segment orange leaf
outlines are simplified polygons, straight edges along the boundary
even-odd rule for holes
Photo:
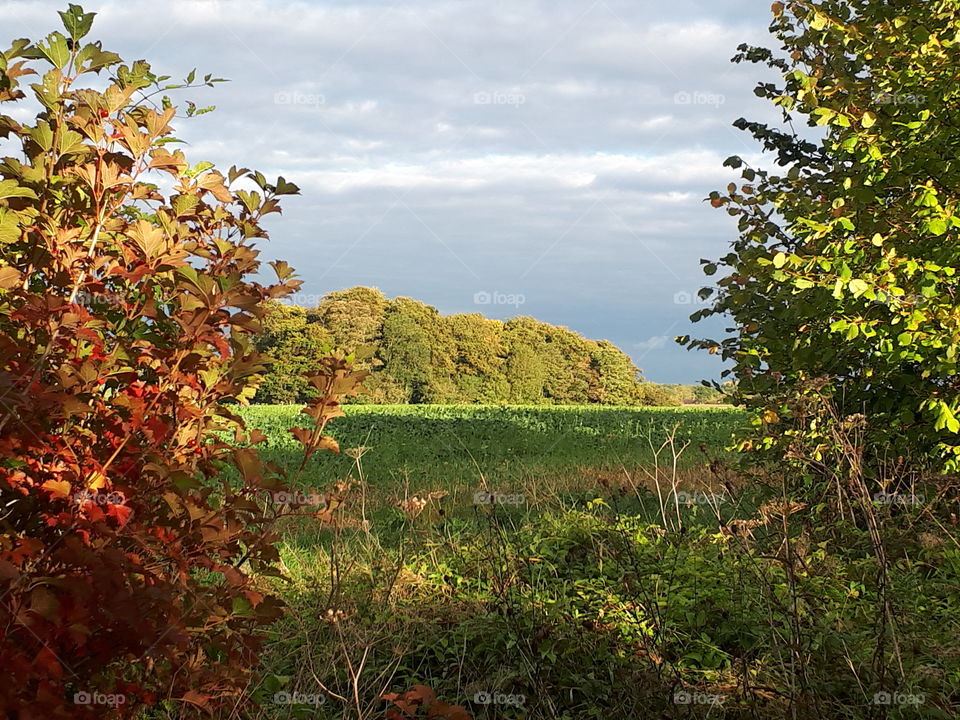
[[[47,480],[41,487],[51,493],[54,498],[65,498],[70,496],[71,492],[71,484],[67,481],[63,481]]]

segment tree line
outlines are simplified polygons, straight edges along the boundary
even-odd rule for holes
[[[475,314],[442,315],[436,308],[409,298],[388,299],[376,288],[358,287],[327,294],[315,308],[276,302],[271,304],[257,340],[258,350],[273,357],[254,400],[265,403],[303,402],[312,393],[303,373],[334,346],[356,352],[360,366],[371,370],[361,401],[376,403],[459,403],[677,405],[687,402],[716,402],[721,394],[712,388],[658,385],[646,382],[629,356],[609,341],[587,339],[569,329],[542,322],[527,316],[502,321]]]

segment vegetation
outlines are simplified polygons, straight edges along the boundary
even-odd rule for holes
[[[673,434],[678,445],[691,444],[678,461],[684,473],[693,473],[708,460],[722,454],[734,430],[746,420],[743,411],[731,408],[693,408],[661,409],[584,406],[501,406],[361,405],[344,405],[345,414],[329,432],[343,448],[368,447],[364,452],[364,477],[372,492],[393,495],[407,487],[414,493],[437,490],[472,493],[477,487],[480,472],[500,482],[535,483],[549,476],[553,485],[566,481],[574,488],[589,474],[609,475],[640,472],[654,463],[655,453],[664,437]],[[247,422],[268,436],[259,450],[264,458],[279,464],[289,463],[299,450],[286,428],[309,421],[293,406],[254,405],[239,411]],[[325,488],[355,473],[354,459],[346,453],[311,463],[302,480],[314,488]]]
[[[303,402],[311,393],[301,374],[332,346],[355,351],[372,373],[365,385],[365,401],[379,403],[428,403],[594,404],[617,405],[648,404],[683,404],[685,395],[665,390],[657,396],[642,379],[629,357],[609,342],[587,340],[572,331],[523,316],[504,321],[488,319],[479,314],[443,316],[434,308],[407,298],[388,300],[376,289],[360,287],[328,294],[317,307],[308,309],[276,302],[271,306],[257,348],[275,358],[255,398],[262,403]]]
[[[739,219],[740,237],[720,263],[704,261],[708,275],[727,267],[715,305],[693,316],[728,315],[735,320],[737,334],[720,341],[695,341],[691,345],[710,348],[734,363],[729,372],[740,380],[738,400],[758,412],[757,446],[787,452],[798,442],[809,448],[812,460],[822,460],[823,446],[832,446],[830,415],[818,398],[833,406],[837,420],[855,413],[865,416],[863,444],[868,463],[899,463],[913,472],[960,468],[960,389],[957,367],[960,333],[957,274],[960,263],[960,219],[957,215],[960,127],[954,110],[960,93],[954,72],[960,61],[960,16],[953,0],[896,4],[845,0],[775,3],[772,29],[784,53],[743,45],[734,61],[765,64],[782,75],[783,83],[761,83],[756,91],[783,111],[784,129],[740,119],[735,123],[775,155],[782,172],[750,167],[738,156],[725,164],[740,169],[744,183],[710,195],[712,203]],[[823,138],[816,142],[800,137],[792,128],[802,123],[817,129]]]
[[[0,686],[0,714],[17,718],[128,717],[161,698],[183,706],[209,708],[246,685],[262,644],[258,629],[280,617],[280,601],[258,590],[254,582],[278,558],[273,523],[281,511],[265,491],[285,488],[282,472],[261,463],[254,446],[263,436],[249,432],[229,404],[250,399],[261,361],[251,339],[268,299],[284,296],[299,287],[285,263],[272,263],[279,281],[265,286],[250,279],[261,268],[252,241],[266,236],[259,223],[297,186],[234,167],[226,177],[205,163],[190,167],[181,151],[169,151],[176,110],[162,92],[194,86],[195,72],[180,84],[156,75],[143,60],[129,65],[97,43],[84,43],[95,16],[73,5],[61,15],[66,34],[54,32],[37,44],[20,39],[0,56],[0,103],[23,101],[22,77],[40,73],[30,88],[41,110],[30,124],[0,114],[3,149],[18,155],[0,161],[0,505],[3,509],[0,543],[0,662],[6,678]],[[357,377],[340,357],[314,368],[313,384],[321,391],[308,409],[316,427],[300,432],[301,455],[329,445],[321,430]],[[258,192],[229,189],[240,178],[257,185]],[[151,181],[165,173],[168,195]],[[222,481],[231,469],[237,482]]]
[[[745,180],[710,198],[738,218],[741,237],[708,275],[727,267],[715,305],[694,315],[729,314],[737,332],[727,339],[684,341],[730,359],[739,408],[637,408],[689,390],[646,384],[619,349],[525,317],[499,323],[476,315],[444,317],[427,305],[360,287],[330,295],[312,310],[281,304],[298,285],[286,263],[275,262],[276,284],[256,283],[261,222],[296,185],[239,168],[223,174],[169,150],[176,111],[164,91],[195,86],[195,73],[179,84],[84,41],[94,16],[73,5],[61,15],[65,30],[37,43],[18,41],[0,57],[0,102],[23,101],[22,77],[41,69],[32,91],[42,110],[29,124],[0,114],[1,147],[18,155],[0,160],[0,507],[0,714],[13,720],[50,718],[273,720],[690,718],[821,720],[942,719],[960,715],[960,485],[956,479],[958,414],[955,193],[957,3],[797,0],[773,3],[773,31],[788,55],[744,46],[735,60],[762,62],[784,73],[783,86],[762,84],[757,92],[824,133],[820,142],[742,120],[785,169],[782,177],[730,158]],[[364,382],[377,405],[340,405]],[[307,406],[247,404],[255,396]]]
[[[522,408],[349,406],[333,431],[345,450],[341,457],[324,456],[308,466],[297,498],[329,507],[332,490],[336,507],[329,521],[298,519],[284,526],[281,554],[287,580],[277,582],[291,608],[266,649],[262,674],[248,694],[260,702],[259,718],[382,718],[381,696],[424,685],[474,718],[598,718],[644,716],[663,718],[953,718],[960,695],[960,656],[956,653],[958,548],[940,533],[956,503],[930,494],[921,502],[877,506],[899,518],[889,537],[896,572],[886,589],[878,588],[869,535],[848,518],[819,526],[809,506],[781,498],[781,476],[757,474],[747,479],[727,466],[721,446],[746,415],[731,409]],[[896,610],[903,675],[874,678],[877,633],[873,612],[885,596]],[[283,431],[293,408],[253,407],[242,410],[250,423],[271,436],[264,455],[281,464],[294,452]]]

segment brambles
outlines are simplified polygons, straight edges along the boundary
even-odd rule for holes
[[[24,79],[37,75],[30,89],[42,108],[31,124],[0,114],[0,148],[10,155],[0,162],[0,504],[4,508],[0,541],[0,663],[6,676],[0,690],[0,715],[22,718],[130,717],[144,706],[166,701],[185,708],[208,709],[243,687],[260,648],[258,628],[280,616],[281,602],[265,592],[252,575],[271,572],[278,537],[270,528],[279,509],[266,501],[269,494],[286,489],[282,470],[261,462],[256,447],[263,435],[248,431],[233,405],[252,398],[264,361],[251,344],[268,300],[286,296],[300,285],[285,262],[272,263],[278,282],[266,286],[250,278],[261,269],[254,240],[267,237],[260,221],[298,188],[282,178],[271,184],[259,173],[233,167],[225,176],[206,163],[190,165],[180,150],[170,150],[176,109],[163,92],[219,82],[210,76],[172,83],[141,60],[128,65],[97,42],[84,42],[95,16],[72,4],[61,16],[66,33],[54,32],[38,43],[19,39],[0,56],[0,103],[25,99]],[[340,384],[326,388],[326,407],[333,407],[352,371],[342,361],[330,371]],[[319,432],[306,440],[307,453],[323,445]],[[233,189],[241,178],[259,190]],[[315,414],[321,428],[330,411]],[[188,116],[206,111],[189,104]]]

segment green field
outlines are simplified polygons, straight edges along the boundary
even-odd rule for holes
[[[676,449],[690,443],[679,455],[679,466],[688,469],[703,465],[708,459],[722,454],[735,428],[746,418],[740,410],[725,407],[643,408],[584,406],[536,406],[346,405],[346,417],[336,419],[327,427],[343,449],[366,447],[362,460],[366,480],[375,487],[440,486],[446,489],[474,485],[484,478],[489,482],[518,482],[544,475],[571,478],[590,470],[632,472],[653,462],[655,452],[674,430]],[[310,421],[296,406],[260,405],[242,409],[242,414],[251,426],[263,430],[268,436],[263,456],[289,467],[299,461],[299,445],[286,430],[294,424],[308,425]],[[348,455],[334,456],[324,453],[312,460],[302,479],[304,486],[316,488],[352,473],[354,462]],[[666,448],[661,454],[661,461],[671,454]]]
[[[351,481],[332,517],[289,517],[281,522],[281,578],[263,578],[263,586],[281,595],[291,611],[271,632],[261,668],[249,690],[255,720],[383,718],[382,694],[424,684],[478,720],[652,718],[775,718],[791,716],[780,694],[742,689],[745,674],[757,688],[779,688],[795,660],[781,652],[786,640],[802,648],[805,657],[830,668],[862,667],[872,662],[875,635],[866,621],[877,604],[868,535],[841,522],[824,531],[834,535],[834,551],[812,543],[808,528],[777,519],[778,480],[744,483],[723,463],[733,458],[724,448],[745,414],[735,409],[698,407],[675,409],[574,407],[352,406],[328,427],[345,452],[317,454],[298,476],[300,453],[287,428],[306,419],[295,406],[255,406],[241,410],[250,425],[266,432],[263,455],[288,469],[304,492],[323,496],[340,481]],[[942,708],[960,685],[960,663],[953,652],[960,608],[956,592],[960,553],[931,543],[926,562],[901,561],[886,598],[910,616],[912,622],[898,627],[906,676],[898,687]],[[870,716],[873,698],[840,669],[817,678],[818,690],[803,702],[828,704],[830,717],[857,719]],[[790,571],[780,558],[787,538],[804,571]],[[754,524],[746,536],[730,530],[743,520]]]

